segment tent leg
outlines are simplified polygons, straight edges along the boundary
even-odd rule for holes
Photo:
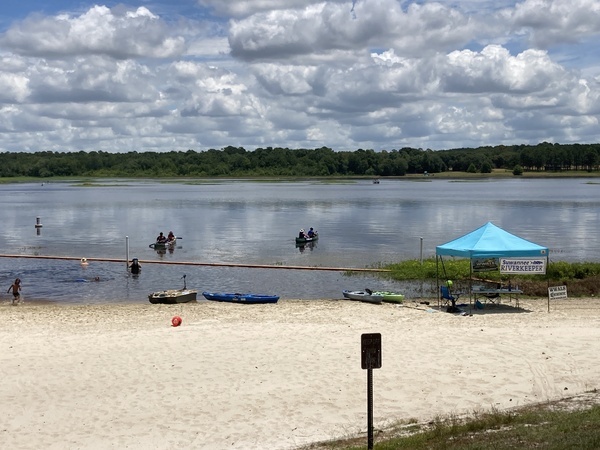
[[[438,302],[438,309],[441,309],[441,297],[440,293],[439,272],[439,261],[441,257],[441,256],[436,255],[436,287],[437,285],[436,295]]]

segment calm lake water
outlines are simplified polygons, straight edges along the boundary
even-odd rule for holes
[[[0,184],[0,204],[3,225],[0,234],[1,253],[113,259],[124,259],[129,244],[129,256],[145,261],[246,264],[356,268],[435,255],[435,247],[463,235],[489,221],[518,236],[549,247],[551,260],[592,261],[600,260],[600,181],[596,179],[512,179],[467,181],[442,180],[433,177],[416,180],[349,181],[261,182],[231,180],[166,183],[150,181],[103,180],[90,185],[71,183]],[[146,302],[151,291],[183,287],[182,274],[186,275],[187,286],[198,290],[279,294],[284,298],[340,298],[342,289],[388,289],[410,293],[414,286],[367,276],[344,276],[341,272],[215,267],[189,265],[143,264],[142,274],[135,278],[125,270],[125,263],[93,261],[85,268],[76,261],[0,258],[0,280],[5,286],[1,299],[6,303],[11,296],[5,292],[16,276],[22,278],[25,301],[42,300],[58,303]],[[172,232],[181,237],[175,250],[161,253],[149,248],[159,231]],[[312,226],[319,231],[320,239],[312,248],[297,248],[294,239],[300,229]],[[38,217],[43,227],[34,227]],[[77,281],[92,280],[98,275],[100,282]]]

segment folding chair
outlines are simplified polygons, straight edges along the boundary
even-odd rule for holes
[[[440,288],[441,297],[443,304],[442,306],[447,306],[447,312],[455,312],[459,309],[456,306],[456,302],[459,298],[461,294],[459,293],[452,295],[448,287],[449,286],[442,285]]]

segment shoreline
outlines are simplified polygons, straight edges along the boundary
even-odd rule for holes
[[[177,446],[204,449],[293,449],[313,443],[360,433],[366,429],[366,371],[361,369],[360,343],[361,333],[382,333],[382,368],[374,370],[374,426],[379,429],[396,420],[428,421],[437,416],[460,415],[493,408],[504,410],[528,404],[569,397],[598,388],[596,356],[600,350],[600,300],[588,298],[554,302],[552,311],[547,313],[547,299],[520,299],[521,309],[505,304],[461,316],[438,311],[418,303],[372,305],[355,301],[290,299],[271,305],[236,305],[210,301],[170,305],[144,303],[44,305],[29,303],[16,306],[0,305],[0,350],[5,378],[0,386],[1,441],[11,449],[59,448],[170,448]],[[177,314],[184,320],[180,327],[171,327],[171,318]]]

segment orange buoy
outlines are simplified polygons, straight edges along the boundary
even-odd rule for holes
[[[177,316],[174,316],[171,321],[173,327],[177,327],[181,325],[182,321],[181,317]]]

